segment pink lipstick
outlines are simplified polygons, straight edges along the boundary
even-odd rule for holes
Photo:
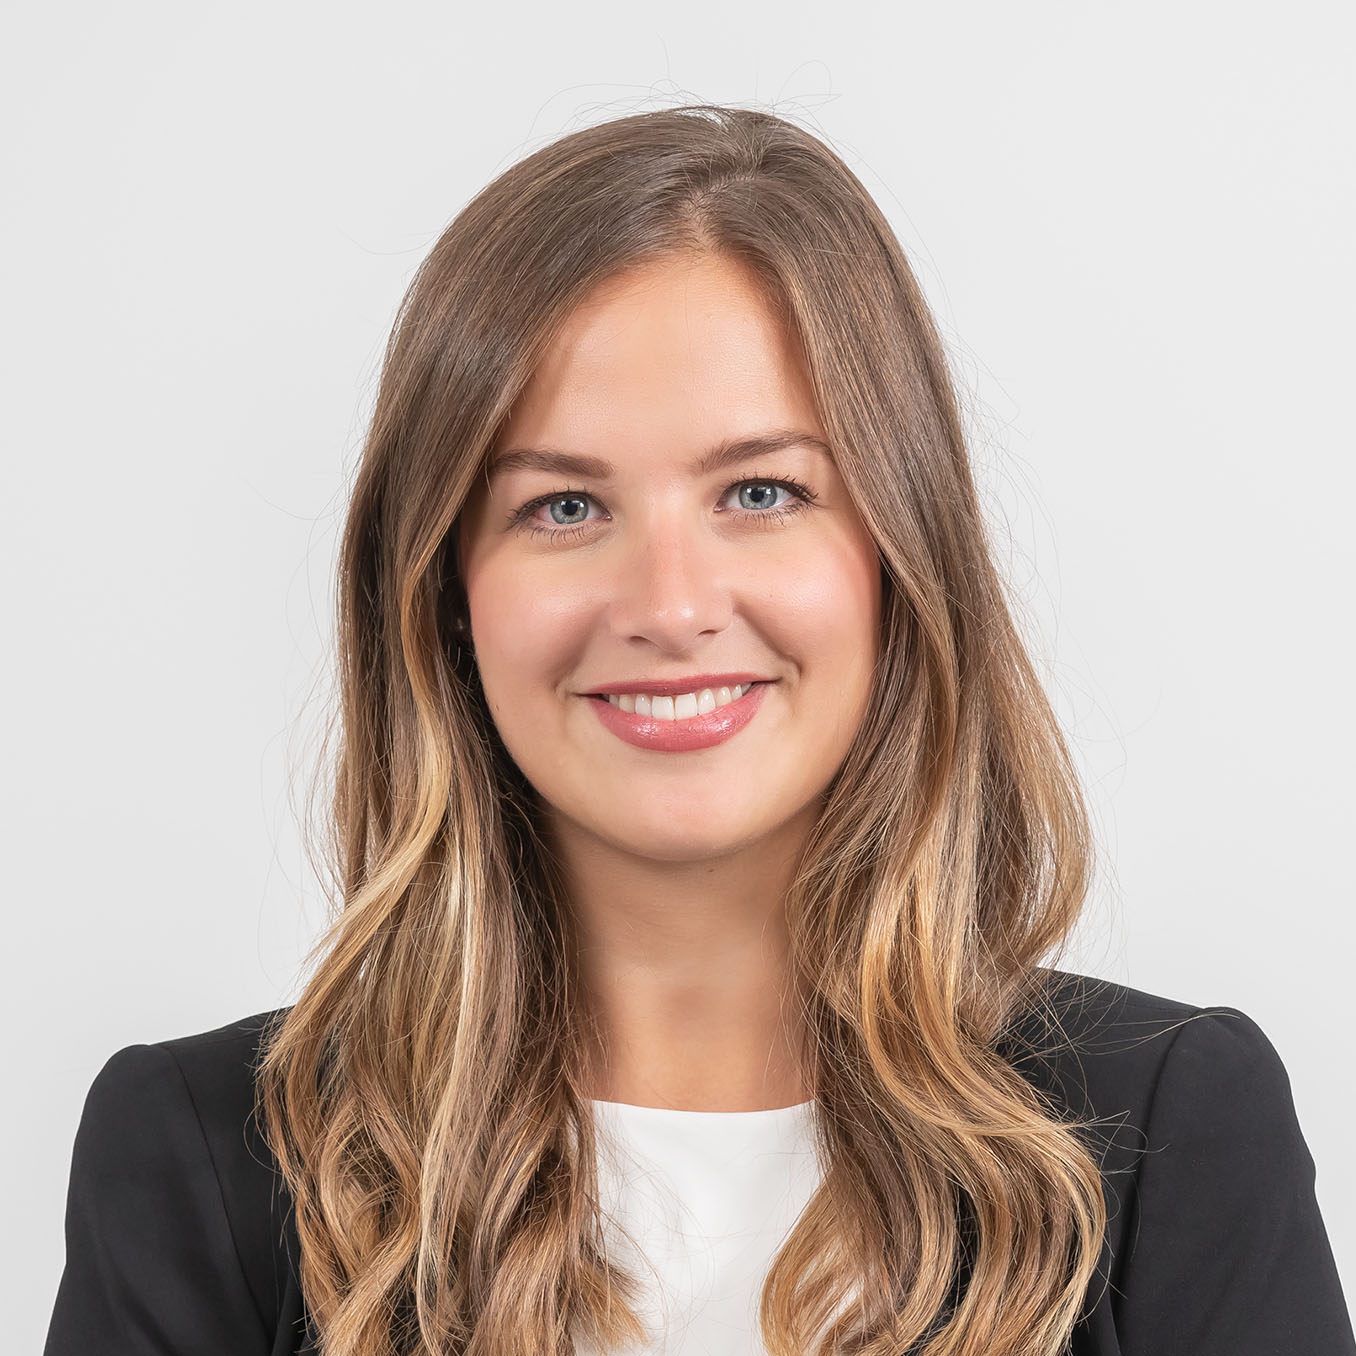
[[[628,713],[601,696],[590,695],[586,699],[593,705],[603,725],[620,738],[637,747],[656,751],[679,752],[696,750],[722,743],[747,725],[758,711],[770,682],[758,681],[742,697],[707,713],[674,720]]]

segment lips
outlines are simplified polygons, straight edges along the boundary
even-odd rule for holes
[[[732,688],[746,683],[763,683],[774,681],[753,672],[695,674],[681,678],[663,680],[639,678],[606,684],[581,695],[600,696],[631,694],[653,696],[674,696],[690,692],[698,693],[705,688],[716,690],[722,687]]]
[[[607,700],[606,696],[590,694],[596,711],[605,728],[625,742],[639,748],[672,753],[696,751],[722,743],[743,729],[757,714],[772,680],[755,681],[743,696],[728,704],[706,713],[674,720],[627,713]]]
[[[738,684],[704,684],[695,688],[676,688],[671,691],[646,693],[644,686],[637,688],[618,688],[614,691],[598,692],[584,694],[590,698],[606,702],[610,695],[678,696],[687,693],[699,694],[704,689],[716,691],[722,686],[732,689]],[[746,680],[750,689],[768,684],[776,680]]]

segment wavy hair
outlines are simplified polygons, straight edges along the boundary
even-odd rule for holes
[[[881,649],[868,713],[830,786],[786,900],[823,1179],[769,1269],[757,1314],[772,1356],[1052,1356],[1065,1349],[1098,1262],[1106,1211],[1098,1167],[1076,1121],[1037,1094],[1002,1049],[1020,1014],[1039,1006],[1049,953],[1063,946],[1085,902],[1093,848],[1081,789],[1056,720],[1015,627],[991,556],[944,349],[920,289],[886,219],[846,163],[815,136],[768,112],[700,104],[621,117],[567,135],[507,168],[459,212],[415,273],[391,333],[341,543],[337,599],[339,696],[330,829],[335,915],[310,955],[315,974],[266,1032],[256,1073],[259,1118],[292,1198],[307,1311],[326,1356],[518,1356],[639,1342],[638,1280],[606,1257],[580,1034],[583,1006],[566,882],[543,842],[536,795],[501,743],[456,619],[466,606],[454,554],[458,516],[516,397],[572,307],[621,270],[680,251],[717,252],[750,266],[802,346],[820,415],[846,486],[878,546],[883,580]]]

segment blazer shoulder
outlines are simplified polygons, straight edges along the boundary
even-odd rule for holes
[[[290,1199],[279,1167],[262,1134],[256,1114],[256,1072],[269,1033],[291,1008],[283,1007],[247,1015],[214,1028],[126,1047],[112,1055],[99,1079],[117,1078],[128,1094],[147,1073],[149,1060],[169,1060],[181,1078],[220,1188],[221,1197],[245,1278],[260,1311],[267,1316],[278,1312],[297,1253]]]
[[[1239,1009],[1222,1005],[1200,1005],[1080,973],[1051,968],[1041,972],[1035,996],[1017,1014],[1001,1042],[1006,1056],[1039,1092],[1075,1118],[1143,1126],[1170,1052],[1185,1038],[1184,1049],[1217,1050],[1243,1067],[1270,1066],[1279,1061],[1274,1049],[1255,1022]]]
[[[95,1105],[113,1107],[128,1101],[154,1095],[154,1089],[164,1081],[169,1070],[175,1086],[186,1093],[202,1131],[214,1149],[234,1139],[255,1102],[254,1076],[268,1030],[290,1009],[280,1008],[244,1017],[211,1030],[127,1045],[110,1054],[96,1075],[87,1096]]]
[[[1299,1349],[1356,1356],[1356,1341],[1315,1191],[1316,1168],[1299,1122],[1286,1065],[1268,1035],[1248,1013],[1230,1005],[1197,1005],[1085,976],[1052,972],[1042,998],[1024,1020],[1023,1072],[1061,1107],[1085,1120],[1084,1133],[1103,1174],[1108,1206],[1107,1244],[1090,1299],[1126,1351],[1190,1351],[1200,1356],[1242,1356]]]
[[[145,1043],[169,1054],[180,1068],[201,1111],[223,1108],[233,1113],[245,1100],[254,1105],[254,1076],[267,1035],[291,1008],[283,1007],[242,1017],[210,1030],[166,1038]]]
[[[271,1013],[262,1013],[208,1032],[121,1047],[106,1059],[88,1088],[73,1144],[65,1223],[66,1257],[49,1328],[45,1356],[88,1351],[196,1350],[204,1353],[256,1351],[272,1340],[293,1290],[290,1262],[297,1250],[282,1246],[294,1224],[277,1167],[254,1126],[254,1066]]]
[[[118,1052],[109,1064],[137,1050],[152,1049],[171,1060],[181,1074],[226,1191],[275,1166],[271,1155],[265,1150],[254,1119],[256,1095],[255,1076],[268,1034],[290,1009],[280,1008],[243,1017],[210,1030],[153,1041]]]
[[[1131,1033],[1136,1024],[1179,1021],[1205,1009],[1198,1005],[1087,974],[1047,967],[1038,972],[1039,996],[1023,1013],[1024,1023],[1056,1021],[1073,1036],[1080,1036],[1093,1031],[1119,1027]]]

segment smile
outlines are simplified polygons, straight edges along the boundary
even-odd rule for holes
[[[607,694],[606,700],[626,712],[658,719],[686,719],[727,705],[743,696],[753,684],[745,683],[734,687],[706,688],[699,691],[669,696],[638,694]]]
[[[770,682],[756,682],[739,686],[664,697],[624,694],[587,697],[605,728],[634,747],[666,752],[694,751],[723,743],[752,721],[761,706]]]

